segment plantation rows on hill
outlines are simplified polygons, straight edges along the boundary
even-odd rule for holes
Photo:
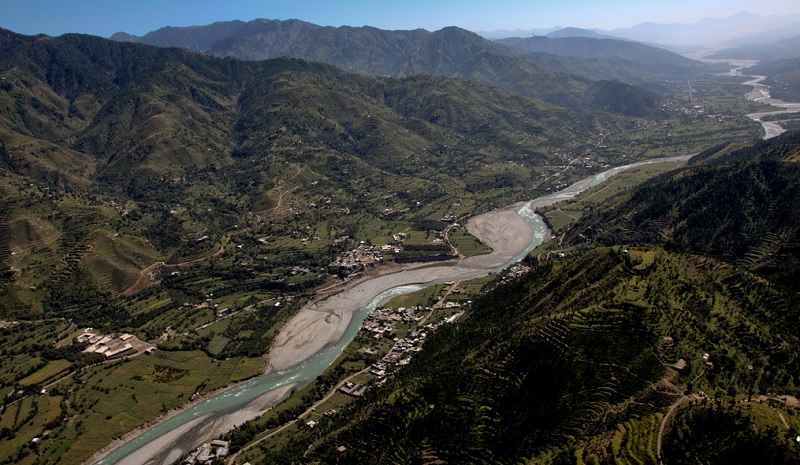
[[[544,254],[528,275],[499,283],[471,305],[458,323],[440,328],[413,359],[383,386],[373,388],[333,417],[324,416],[314,428],[297,428],[248,449],[236,462],[287,463],[302,455],[308,462],[337,463],[538,463],[542,464],[659,463],[800,463],[795,437],[800,429],[800,416],[796,406],[798,379],[798,303],[791,259],[782,267],[757,266],[753,256],[769,241],[776,241],[771,252],[793,258],[791,234],[779,241],[771,231],[796,231],[795,218],[785,207],[795,203],[797,136],[791,133],[770,141],[719,147],[699,155],[689,167],[666,173],[600,202],[575,203],[588,206],[577,223],[567,227],[566,240],[551,244],[560,254]],[[256,425],[248,425],[230,435],[238,449],[255,435]],[[660,227],[652,233],[640,223],[621,229],[616,221],[647,221]],[[732,229],[724,219],[735,216],[744,226]],[[694,222],[691,215],[718,215]],[[690,221],[702,234],[685,227]]]
[[[789,441],[798,429],[797,414],[784,412],[791,426],[766,430],[738,410],[757,404],[757,396],[772,393],[797,395],[797,329],[784,326],[783,318],[794,318],[790,295],[729,266],[711,266],[698,256],[670,253],[657,247],[617,247],[592,250],[566,260],[537,267],[527,276],[495,289],[474,303],[463,322],[441,328],[389,384],[373,390],[339,415],[322,420],[313,430],[302,430],[281,447],[246,453],[245,458],[265,463],[285,463],[298,456],[325,463],[388,463],[441,461],[447,463],[516,463],[521,460],[537,463],[656,463],[656,446],[663,417],[672,403],[680,407],[667,424],[664,451],[665,463],[692,463],[705,449],[718,458],[735,456],[739,442],[724,440],[703,423],[709,414],[728,425],[728,433],[753,446],[746,456],[789,457],[798,451]],[[682,371],[671,368],[680,358],[687,362]],[[776,316],[776,305],[785,310]]]
[[[670,249],[688,251],[720,259],[743,267],[791,288],[796,291],[800,278],[799,252],[797,245],[800,240],[800,166],[797,162],[800,151],[798,133],[788,133],[781,137],[742,148],[737,146],[714,149],[697,156],[690,167],[654,179],[632,192],[591,211],[566,233],[567,242],[578,244],[588,241],[603,244],[634,242],[658,244]]]
[[[356,76],[326,65],[291,59],[246,62],[77,35],[27,37],[0,30],[0,349],[3,353],[0,387],[6,396],[0,422],[0,460],[9,463],[79,463],[112,440],[199,395],[264,371],[266,353],[280,324],[320,288],[334,288],[348,271],[330,264],[356,248],[389,245],[401,231],[409,254],[439,254],[450,248],[433,241],[444,224],[484,210],[553,191],[607,165],[700,150],[717,141],[755,137],[759,125],[737,115],[756,107],[726,94],[734,82],[707,84],[703,111],[678,94],[647,117],[631,118],[604,112],[577,112],[477,83],[427,75],[393,79]],[[646,247],[628,257],[617,247],[542,270],[501,298],[492,293],[469,315],[464,327],[443,331],[428,361],[442,376],[433,376],[416,362],[406,370],[414,388],[389,387],[395,394],[374,404],[390,427],[412,426],[396,440],[395,454],[476,462],[482,451],[501,462],[541,454],[564,455],[546,444],[574,445],[575,457],[605,457],[603,442],[612,432],[621,451],[652,443],[652,424],[677,391],[669,387],[648,388],[666,375],[663,366],[684,353],[698,389],[732,398],[773,389],[789,392],[794,374],[793,336],[759,326],[790,320],[783,310],[795,308],[779,291],[765,287],[769,300],[742,307],[762,288],[734,273],[730,283],[709,277],[725,298],[715,301],[711,290],[678,289],[662,277],[687,273],[677,265],[691,260]],[[160,347],[157,353],[103,363],[71,342],[89,326],[105,334],[129,332]],[[719,311],[727,326],[670,330],[676,347],[660,356],[663,309],[688,320]],[[625,111],[625,86],[597,83],[608,110]],[[463,254],[488,252],[460,228],[454,240]],[[725,371],[706,374],[696,354],[712,350]],[[717,338],[732,326],[758,343],[753,347]],[[343,430],[351,455],[370,446]],[[601,445],[568,439],[587,426]],[[631,89],[631,103],[657,104],[650,94]],[[554,402],[523,406],[518,395],[536,395]],[[639,402],[648,405],[640,418],[616,417],[619,409],[639,411]],[[610,293],[603,303],[590,283],[600,280]],[[327,459],[329,441],[309,453]],[[407,406],[403,415],[384,410],[395,402]],[[758,378],[752,382],[746,363],[753,361]],[[286,449],[284,457],[300,457],[295,449]],[[460,332],[475,337],[461,345]],[[780,347],[763,356],[762,346]],[[545,271],[561,278],[547,282]],[[30,441],[46,435],[39,447]],[[463,447],[465,437],[478,446]]]

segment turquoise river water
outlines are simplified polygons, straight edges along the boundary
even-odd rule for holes
[[[215,417],[236,411],[261,396],[289,385],[301,385],[314,379],[326,370],[356,335],[366,317],[382,302],[394,296],[410,293],[437,282],[474,278],[498,271],[521,260],[549,237],[547,229],[541,217],[535,213],[536,208],[568,199],[624,170],[647,163],[685,161],[692,156],[688,155],[647,161],[614,168],[584,179],[561,191],[529,201],[516,211],[533,229],[533,239],[525,249],[511,260],[491,269],[472,268],[468,271],[444,263],[441,267],[453,270],[453,273],[430,282],[402,285],[383,290],[372,299],[368,305],[355,311],[346,332],[337,343],[319,352],[302,362],[283,371],[271,372],[240,383],[208,399],[189,407],[180,413],[148,429],[136,437],[121,445],[95,463],[99,465],[108,465],[120,462],[136,451],[147,446],[153,441],[204,416]],[[170,453],[169,457],[152,457],[145,463],[171,463],[180,457]],[[186,453],[194,448],[197,444],[176,444],[176,453]]]

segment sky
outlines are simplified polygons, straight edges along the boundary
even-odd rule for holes
[[[526,30],[568,26],[609,30],[628,27],[645,22],[670,23],[694,23],[706,17],[723,18],[745,10],[761,16],[800,14],[800,2],[796,0],[777,0],[766,2],[735,0],[663,0],[656,2],[636,0],[396,0],[389,2],[382,0],[156,0],[0,0],[0,27],[28,35],[42,33],[53,36],[74,32],[107,37],[119,31],[140,35],[167,26],[207,25],[216,21],[266,19],[298,19],[324,26],[371,26],[383,29],[398,30],[423,28],[432,31],[448,26],[456,26],[477,32],[521,29]]]

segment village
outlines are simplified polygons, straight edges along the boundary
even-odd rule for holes
[[[392,245],[374,246],[368,244],[362,240],[357,248],[344,253],[328,266],[348,274],[353,272],[362,270],[364,265],[378,263],[384,261],[384,254],[391,254],[396,255],[403,250],[398,246]]]
[[[147,354],[152,354],[155,350],[154,346],[141,341],[135,336],[131,334],[124,333],[113,335],[107,335],[97,332],[93,332],[93,328],[86,328],[82,333],[74,339],[75,343],[81,344],[85,343],[89,344],[82,353],[103,355],[106,359],[110,359],[115,356],[123,354],[128,355],[137,354],[143,352]]]
[[[462,315],[464,311],[458,311],[462,304],[452,301],[445,301],[447,295],[458,294],[463,291],[457,283],[447,282],[449,288],[444,297],[431,307],[423,307],[419,305],[412,307],[378,308],[368,316],[362,325],[362,333],[368,334],[373,342],[360,348],[357,353],[376,359],[381,353],[385,354],[370,365],[369,373],[374,376],[374,386],[382,386],[397,368],[408,364],[414,354],[422,350],[422,346],[429,335],[445,324],[452,323]],[[344,393],[356,397],[362,396],[369,386],[348,381],[339,390]],[[456,312],[434,323],[426,323],[436,309],[448,309]]]
[[[369,373],[375,377],[374,385],[381,387],[397,368],[408,364],[415,353],[420,352],[428,336],[444,325],[452,323],[463,315],[462,302],[468,305],[473,301],[453,299],[465,292],[465,288],[459,282],[445,282],[436,302],[431,306],[416,305],[409,307],[381,307],[370,313],[362,324],[361,333],[369,336],[370,342],[359,349],[358,353],[377,360],[370,365]],[[500,279],[503,281],[518,278],[530,272],[530,266],[517,264],[508,269],[506,274]],[[344,393],[356,397],[363,395],[368,386],[348,381],[339,390]],[[429,322],[436,315],[436,323]]]

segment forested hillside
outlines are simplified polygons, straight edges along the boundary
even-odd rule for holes
[[[651,243],[673,250],[689,251],[726,261],[757,273],[797,291],[800,280],[800,223],[800,164],[800,135],[795,132],[748,146],[721,147],[698,155],[687,168],[650,181],[631,193],[620,197],[590,212],[566,233],[566,242],[574,244]]]
[[[484,83],[574,109],[599,109],[631,115],[641,115],[657,111],[656,94],[638,87],[632,93],[648,95],[648,99],[629,99],[624,89],[632,84],[657,82],[662,90],[665,81],[684,80],[702,71],[702,64],[657,48],[618,40],[604,41],[583,38],[555,39],[547,42],[561,46],[538,48],[526,41],[492,42],[464,29],[449,27],[436,31],[387,31],[371,27],[323,27],[297,20],[286,21],[259,19],[245,23],[233,22],[183,28],[163,28],[140,37],[116,33],[111,39],[184,48],[217,56],[256,60],[288,56],[332,64],[344,70],[368,75],[401,77],[419,73],[427,73]],[[603,106],[596,101],[608,87],[622,105],[616,108]],[[603,90],[594,86],[597,81],[607,81]]]
[[[255,236],[283,236],[312,224],[320,240],[313,256],[291,251],[303,244],[283,244],[274,252],[286,256],[270,266],[299,265],[327,266],[340,248],[333,241],[342,236],[358,236],[359,226],[391,214],[409,223],[429,215],[444,215],[443,206],[425,209],[445,194],[452,197],[479,195],[484,203],[522,194],[539,173],[550,170],[556,147],[584,149],[588,135],[595,131],[593,117],[569,112],[533,99],[482,86],[431,76],[394,80],[359,77],[326,65],[287,59],[259,62],[212,58],[177,50],[114,42],[90,36],[28,37],[4,32],[0,60],[2,75],[0,138],[3,183],[2,258],[5,270],[3,308],[18,315],[46,311],[92,318],[92,308],[136,284],[143,269],[160,262],[177,264],[208,256],[225,247],[239,225],[263,224],[249,213],[260,212],[285,223],[244,233],[240,240],[255,257]],[[321,206],[300,224],[292,224],[310,204]],[[69,297],[68,289],[82,289],[81,296]],[[293,186],[282,193],[282,185],[290,179]],[[567,124],[574,130],[566,133],[557,129]],[[341,216],[343,209],[360,216]]]
[[[3,30],[0,45],[0,155],[4,209],[0,218],[0,257],[7,271],[3,283],[3,311],[18,315],[43,312],[86,318],[95,324],[124,314],[110,299],[162,282],[163,267],[202,261],[221,254],[226,264],[214,272],[226,283],[233,263],[240,263],[253,279],[277,279],[295,266],[323,268],[349,245],[338,240],[343,236],[373,240],[394,220],[402,229],[421,220],[439,220],[457,203],[460,215],[537,195],[605,165],[655,156],[671,146],[683,151],[705,146],[719,127],[729,127],[735,135],[752,130],[744,122],[675,120],[674,131],[692,132],[687,137],[662,142],[657,118],[630,119],[599,112],[575,112],[492,87],[430,75],[417,75],[402,79],[372,78],[350,74],[328,65],[289,59],[248,62],[79,35],[30,37]],[[635,115],[640,107],[657,104],[651,95],[618,83],[598,82],[590,85],[599,97],[592,106]],[[169,302],[197,301],[204,293],[200,272],[196,284],[176,284]],[[645,144],[624,135],[636,132],[649,139]],[[454,29],[439,32],[442,37],[462,34]],[[523,87],[530,81],[511,79]]]
[[[597,249],[535,268],[529,275],[493,290],[472,305],[462,322],[441,328],[425,345],[425,349],[389,383],[373,390],[342,414],[323,421],[279,449],[247,456],[262,463],[287,463],[302,454],[309,462],[336,463],[602,463],[657,463],[659,430],[670,405],[676,406],[663,436],[663,464],[694,463],[702,456],[710,463],[750,463],[757,458],[764,463],[800,463],[793,439],[798,427],[797,414],[786,414],[791,428],[763,421],[770,416],[755,399],[766,393],[796,394],[798,333],[796,297],[721,262],[694,255],[667,252],[657,247],[618,246]],[[708,422],[721,421],[729,441]],[[686,364],[680,370],[672,368],[681,360]]]

